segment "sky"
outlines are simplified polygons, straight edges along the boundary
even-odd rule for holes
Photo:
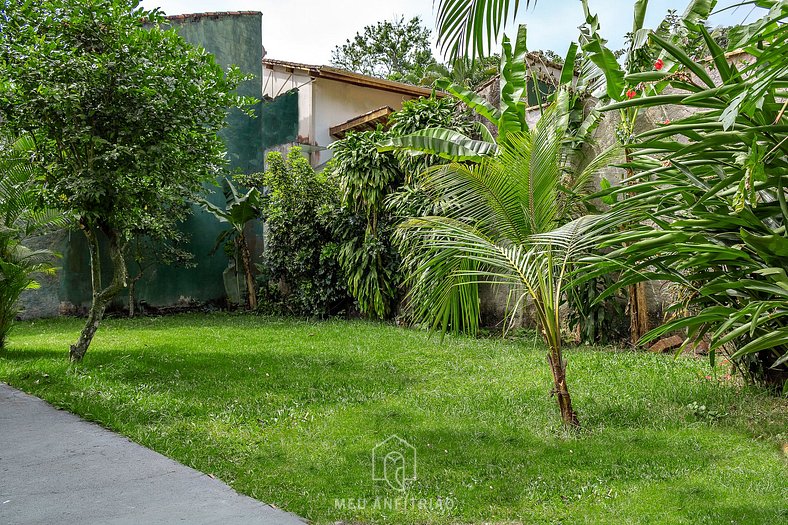
[[[263,15],[263,44],[270,58],[314,64],[329,64],[333,48],[375,22],[401,16],[409,17],[420,16],[428,28],[434,29],[433,0],[142,0],[142,5],[149,10],[157,6],[168,15],[217,11],[261,11]],[[581,0],[541,0],[527,10],[522,8],[516,22],[528,25],[528,46],[529,50],[550,49],[563,56],[572,40],[576,39],[582,20]],[[591,11],[599,14],[602,35],[607,38],[611,49],[623,47],[624,35],[632,28],[632,0],[589,0]],[[681,14],[688,0],[650,0],[645,27],[654,27],[664,16],[668,9],[675,9]],[[713,26],[734,24],[755,16],[749,7],[739,7],[712,16],[708,22]],[[716,10],[732,5],[737,0],[720,0]],[[506,29],[511,33],[513,24]]]

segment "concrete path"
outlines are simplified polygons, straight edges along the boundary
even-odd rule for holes
[[[295,516],[239,494],[223,483],[65,411],[58,410],[41,400],[0,383],[0,524],[81,524],[218,524],[305,525]]]

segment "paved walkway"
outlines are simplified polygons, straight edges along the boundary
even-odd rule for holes
[[[0,383],[0,524],[113,524],[216,524],[305,525],[299,518],[236,492],[225,484],[65,411],[58,410],[41,400]]]

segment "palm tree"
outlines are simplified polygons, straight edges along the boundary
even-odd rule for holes
[[[526,0],[522,2],[518,0],[439,0],[436,12],[436,26],[439,46],[443,53],[452,60],[466,56],[472,59],[481,56],[490,51],[493,43],[509,21],[514,19],[520,7],[524,3],[526,8],[532,4],[536,4],[536,0]]]
[[[529,298],[533,303],[541,336],[549,348],[548,359],[554,381],[554,388],[564,425],[578,428],[579,420],[573,409],[566,378],[566,364],[562,351],[559,311],[570,283],[570,266],[595,245],[601,225],[600,217],[588,216],[574,220],[576,197],[590,183],[592,174],[607,163],[610,153],[598,157],[581,172],[567,174],[565,140],[569,124],[567,96],[559,96],[534,127],[527,131],[511,133],[498,154],[477,164],[454,163],[435,167],[423,175],[425,190],[434,201],[440,203],[444,215],[410,219],[400,226],[407,263],[411,269],[409,303],[415,320],[446,331],[458,320],[469,322],[468,312],[478,312],[478,296],[470,292],[481,282],[510,286],[514,305],[521,305]]]
[[[6,337],[18,312],[17,304],[20,294],[25,290],[38,287],[33,275],[37,273],[51,273],[55,271],[50,262],[53,254],[46,250],[31,250],[21,244],[26,237],[36,232],[52,227],[62,227],[68,222],[61,214],[44,208],[38,205],[34,189],[35,175],[32,165],[29,161],[29,155],[33,147],[32,138],[25,136],[14,140],[8,140],[4,137],[0,137],[0,172],[2,176],[0,180],[0,351],[4,348]]]
[[[5,340],[18,312],[17,302],[20,295],[25,290],[38,288],[38,284],[32,276],[37,273],[53,273],[54,269],[49,262],[53,254],[45,250],[31,250],[22,245],[18,239],[18,231],[0,226],[0,351],[5,349]]]

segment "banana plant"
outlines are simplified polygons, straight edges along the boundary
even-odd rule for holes
[[[618,198],[614,208],[627,212],[635,219],[626,232],[604,244],[614,251],[598,262],[602,268],[623,270],[617,286],[624,286],[649,279],[674,282],[683,293],[670,310],[670,322],[643,335],[643,343],[675,330],[687,330],[686,346],[708,337],[712,365],[720,352],[726,353],[746,376],[776,387],[788,384],[788,209],[786,202],[788,174],[788,124],[785,86],[788,82],[788,0],[768,0],[760,3],[770,10],[757,21],[739,30],[734,44],[753,58],[740,67],[727,62],[726,53],[703,26],[698,27],[710,52],[711,61],[698,61],[664,38],[656,42],[667,59],[694,73],[699,82],[686,82],[686,77],[652,78],[651,83],[669,82],[676,94],[625,100],[608,107],[611,111],[668,104],[684,107],[689,116],[641,133],[630,142],[632,175],[631,184],[604,192]],[[713,66],[721,81],[712,82],[701,74]]]
[[[258,188],[253,188],[242,194],[228,178],[227,178],[225,195],[226,205],[222,208],[206,200],[199,201],[201,206],[217,218],[220,222],[227,223],[230,227],[218,235],[214,251],[228,241],[233,242],[236,248],[236,254],[240,257],[245,277],[247,296],[247,304],[250,309],[257,309],[257,296],[251,254],[245,231],[247,223],[261,217],[262,199]]]
[[[425,154],[432,154],[451,161],[461,162],[466,161],[477,162],[498,152],[500,145],[506,143],[511,133],[521,133],[529,131],[526,116],[528,75],[526,69],[527,41],[527,30],[525,25],[519,25],[514,44],[504,35],[500,69],[500,106],[496,107],[469,88],[444,79],[435,82],[435,87],[452,95],[485,120],[497,131],[497,140],[485,125],[478,126],[477,130],[482,138],[476,139],[452,130],[441,128],[430,128],[398,137],[392,137],[380,144],[379,151],[404,151],[414,155]]]

